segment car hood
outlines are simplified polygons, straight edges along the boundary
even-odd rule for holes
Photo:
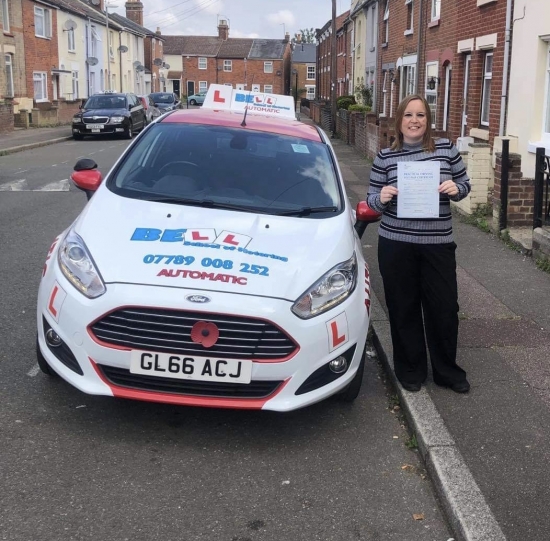
[[[249,294],[275,297],[294,300],[336,264],[348,260],[353,254],[355,240],[351,215],[345,212],[328,219],[285,217],[149,202],[116,196],[102,185],[75,223],[75,231],[81,236],[106,283],[130,283]]]
[[[128,111],[124,108],[120,108],[114,109],[111,108],[107,109],[91,109],[82,111],[82,117],[105,116],[124,116]]]

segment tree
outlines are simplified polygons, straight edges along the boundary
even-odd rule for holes
[[[304,43],[315,43],[316,39],[315,34],[315,32],[313,28],[308,28],[310,29],[300,29],[299,33],[296,33],[292,39],[292,43],[297,43],[298,41],[298,35],[301,35],[301,42]]]

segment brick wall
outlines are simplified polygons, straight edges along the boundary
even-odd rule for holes
[[[8,133],[13,131],[14,127],[14,117],[12,101],[7,99],[6,102],[2,103],[0,101],[0,133]]]
[[[532,226],[533,222],[534,194],[534,180],[529,178],[524,178],[521,171],[521,155],[510,153],[509,158],[508,193],[507,224],[508,228],[513,227]],[[502,153],[496,153],[496,162],[494,178],[493,206],[496,212],[494,212],[494,224],[498,230],[498,213],[501,208],[502,195],[501,191],[502,161]]]

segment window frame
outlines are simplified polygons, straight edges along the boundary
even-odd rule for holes
[[[437,112],[439,83],[438,79],[439,67],[439,62],[435,61],[436,62],[427,62],[426,65],[425,77],[424,92],[424,96],[430,106],[432,113],[432,128],[435,128],[437,123]],[[435,87],[432,91],[428,87],[428,81],[430,77],[434,77],[435,81]],[[434,104],[430,103],[429,97],[434,98]],[[435,74],[433,69],[435,66]]]
[[[316,65],[307,65],[306,72],[306,80],[315,80],[316,78]],[[309,75],[311,75],[310,71],[313,71],[312,76]]]
[[[274,66],[273,65],[273,61],[264,61],[264,73],[273,73]]]
[[[483,71],[481,95],[480,122],[480,126],[489,127],[490,123],[490,104],[491,98],[492,76],[492,71],[494,59],[494,53],[492,50],[486,53],[483,62]],[[487,71],[487,63],[489,58],[491,58],[491,71]],[[486,94],[488,94],[487,107],[486,104]]]
[[[67,42],[68,52],[76,52],[76,44],[74,28],[73,29],[67,30]]]
[[[198,57],[198,69],[201,70],[206,70],[207,68],[207,57]]]
[[[72,99],[74,100],[79,98],[79,88],[78,71],[72,71],[71,75],[72,81]]]
[[[387,103],[388,93],[387,84],[389,72],[387,70],[383,72],[382,93],[382,111],[380,115],[382,117],[386,117],[387,115]]]
[[[33,71],[33,98],[37,103],[42,102],[48,102],[48,83],[47,72],[39,71]],[[37,82],[41,83],[42,97],[36,98],[36,84]]]
[[[208,82],[206,81],[199,81],[198,84],[198,93],[207,92],[208,88]]]
[[[435,21],[440,19],[441,9],[441,0],[432,0],[431,15],[431,21]]]
[[[404,33],[404,35],[410,35],[414,33],[414,4],[413,0],[405,0],[405,4],[407,7],[407,27]]]
[[[385,27],[384,32],[385,30],[385,38],[384,43],[386,47],[389,42],[389,0],[386,0],[386,5],[385,7],[383,19]]]
[[[10,53],[5,53],[5,64],[6,86],[6,97],[14,97],[14,93],[13,70],[13,55]]]
[[[2,0],[2,6],[3,28],[3,33],[10,33],[11,28],[10,24],[9,11],[9,0]]]
[[[374,52],[376,49],[377,40],[376,33],[376,4],[374,4],[371,9],[370,32],[370,52]]]
[[[38,6],[34,6],[34,14],[35,36],[40,38],[47,39],[51,39],[52,35],[51,14],[51,10]],[[38,27],[37,20],[42,20],[42,28],[44,32],[43,34],[38,34]]]
[[[313,100],[315,99],[316,86],[314,85],[305,85],[306,91],[306,99]]]
[[[264,84],[264,88],[263,92],[267,94],[273,94],[273,85],[271,84]]]
[[[232,60],[224,60],[223,71],[226,72],[232,72]]]

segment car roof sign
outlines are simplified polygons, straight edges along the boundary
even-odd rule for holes
[[[229,86],[213,84],[208,89],[202,109],[225,110],[244,113],[247,108],[249,115],[273,116],[294,119],[296,118],[294,97],[290,96],[257,92],[253,92],[242,90],[236,90]]]

